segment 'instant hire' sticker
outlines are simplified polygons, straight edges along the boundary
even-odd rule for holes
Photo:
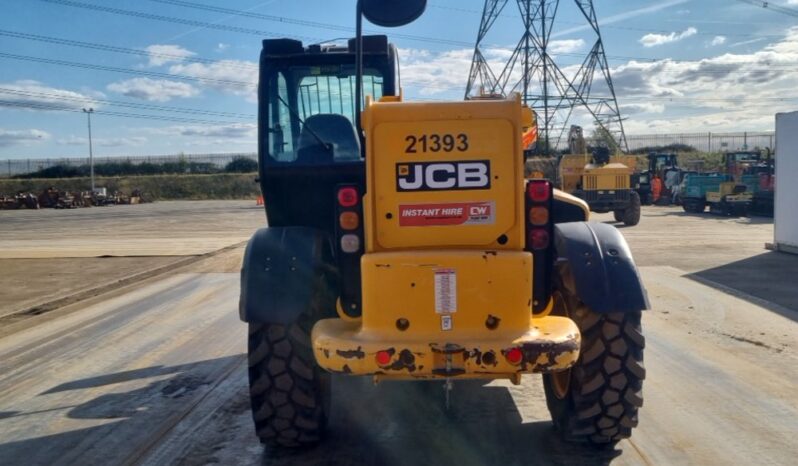
[[[457,292],[456,273],[455,269],[438,269],[434,270],[435,309],[437,314],[447,314],[456,312],[457,308]]]
[[[495,203],[491,201],[479,202],[448,203],[434,204],[412,204],[399,206],[399,226],[432,226],[490,224],[495,224]]]

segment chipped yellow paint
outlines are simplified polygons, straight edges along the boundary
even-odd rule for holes
[[[541,373],[566,369],[575,364],[579,354],[580,335],[576,326],[570,319],[557,316],[529,319],[527,331],[484,332],[480,338],[451,338],[445,333],[431,329],[404,334],[397,333],[391,337],[379,331],[369,331],[359,324],[338,319],[323,319],[314,326],[311,338],[315,357],[320,366],[328,371],[358,375],[378,375],[383,378],[435,378],[444,377],[477,378],[513,378],[516,374],[529,373]],[[520,348],[525,354],[525,361],[518,365],[510,364],[503,355],[509,348]],[[376,356],[379,351],[388,351],[392,353],[390,363],[384,366],[377,365]],[[447,344],[453,347],[449,360],[449,372],[446,364],[447,354],[436,353],[433,348],[444,348]],[[493,359],[486,360],[485,354],[493,353]],[[451,342],[460,341],[459,345]]]

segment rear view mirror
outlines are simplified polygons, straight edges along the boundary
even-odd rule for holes
[[[370,22],[378,26],[387,27],[399,27],[411,23],[421,16],[425,10],[427,2],[426,0],[361,0],[362,15]]]

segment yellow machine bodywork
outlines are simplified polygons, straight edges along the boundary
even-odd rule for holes
[[[477,377],[519,379],[521,373],[557,371],[571,367],[578,359],[580,336],[577,326],[568,318],[546,315],[532,316],[532,253],[525,251],[524,157],[520,134],[534,123],[530,110],[522,106],[519,97],[504,100],[440,103],[403,103],[394,98],[367,102],[362,118],[366,139],[367,194],[363,197],[365,252],[361,260],[362,290],[362,316],[358,318],[323,319],[314,326],[311,337],[315,356],[320,366],[330,371],[390,378]],[[522,351],[524,360],[514,362],[506,356],[510,350]]]
[[[722,182],[719,187],[719,191],[709,192],[706,193],[706,201],[710,203],[718,203],[723,201],[732,203],[737,202],[743,203],[751,201],[753,198],[753,194],[749,192],[745,192],[734,194],[735,190],[739,185],[736,181]]]
[[[627,190],[631,188],[630,184],[631,176],[636,169],[637,161],[636,156],[628,156],[618,155],[611,157],[610,163],[603,165],[596,165],[591,162],[591,157],[587,155],[564,155],[560,161],[559,170],[561,190],[571,193],[580,189],[586,191],[596,191]]]

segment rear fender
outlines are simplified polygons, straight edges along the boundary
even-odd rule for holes
[[[241,283],[239,313],[241,320],[250,323],[262,323],[288,325],[296,321],[303,312],[313,313],[315,319],[335,315],[336,277],[329,236],[319,230],[303,227],[260,228],[248,242],[241,271]]]
[[[650,308],[647,294],[625,239],[615,227],[601,223],[572,222],[554,225],[555,245],[557,257],[555,266],[563,281],[563,285],[594,311],[599,313],[620,312],[635,312]]]

